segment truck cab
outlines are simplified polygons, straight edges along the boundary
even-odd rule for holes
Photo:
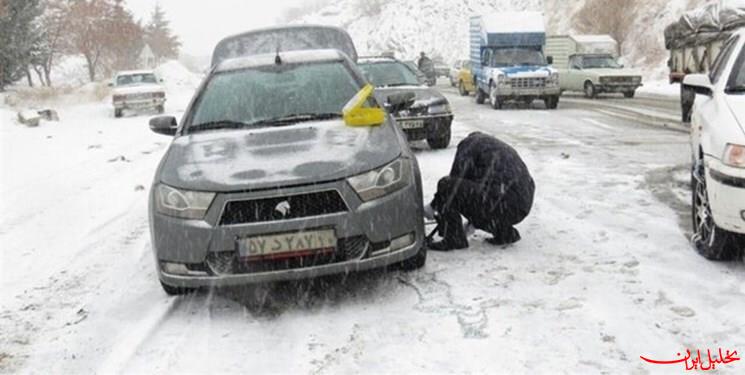
[[[546,40],[545,28],[542,14],[535,12],[506,12],[484,16],[477,16],[471,18],[471,57],[474,80],[476,87],[476,102],[482,105],[488,97],[493,109],[501,109],[506,102],[514,101],[530,104],[536,99],[544,101],[548,109],[557,109],[560,93],[558,72],[550,66],[553,58],[545,56],[544,51]]]

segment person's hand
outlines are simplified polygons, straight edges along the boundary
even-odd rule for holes
[[[430,221],[435,220],[435,218],[436,212],[432,206],[428,204],[424,208],[424,215],[426,219]]]

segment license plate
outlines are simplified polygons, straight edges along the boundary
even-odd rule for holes
[[[245,238],[239,240],[239,252],[241,257],[252,259],[281,259],[304,256],[326,252],[332,252],[336,249],[337,241],[334,230],[323,230],[319,231],[315,231],[295,233],[291,233]]]
[[[415,120],[411,121],[400,121],[399,123],[402,129],[419,129],[424,127],[424,121],[422,120]]]

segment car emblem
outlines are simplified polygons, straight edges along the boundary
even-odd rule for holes
[[[286,218],[290,214],[291,210],[291,206],[289,202],[287,201],[283,201],[276,205],[274,211],[278,213],[282,218]]]

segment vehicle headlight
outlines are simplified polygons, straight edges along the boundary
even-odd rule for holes
[[[741,168],[745,168],[745,146],[732,144],[728,144],[725,150],[723,160],[725,164],[732,167]]]
[[[412,172],[411,161],[404,159],[399,159],[381,168],[356,176],[347,179],[348,182],[363,201],[368,202],[382,197],[397,191],[409,185],[412,179]]]
[[[611,82],[613,80],[609,77],[601,77],[600,76],[599,81],[602,84],[606,84]]]
[[[632,81],[633,81],[634,84],[640,84],[642,81],[642,77],[640,77],[636,76],[638,77],[633,77]]]
[[[451,112],[451,108],[449,104],[445,103],[446,104],[442,104],[431,106],[430,106],[428,110],[429,114],[442,114],[449,113]]]
[[[557,73],[553,73],[548,77],[547,82],[547,84],[550,85],[558,85],[559,83],[559,74]]]
[[[215,193],[208,193],[183,190],[161,184],[156,187],[156,208],[159,213],[169,216],[185,219],[199,220],[204,218],[215,196]]]
[[[501,74],[497,76],[497,84],[500,85],[507,85],[508,83],[508,78],[504,75]]]

